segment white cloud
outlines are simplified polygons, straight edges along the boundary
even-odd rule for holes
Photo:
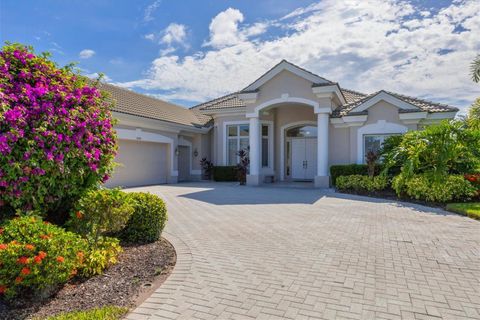
[[[95,51],[90,49],[85,49],[79,52],[79,58],[84,59],[88,59],[94,56],[95,55]]]
[[[278,21],[263,21],[263,27],[243,24],[244,17],[240,11],[230,8],[214,17],[210,25],[210,37],[206,44],[209,48],[181,58],[174,55],[164,55],[154,60],[146,78],[123,84],[128,87],[141,87],[145,89],[162,90],[163,98],[202,101],[243,88],[282,59],[286,59],[331,80],[339,82],[341,86],[370,93],[382,89],[433,99],[437,101],[465,106],[479,95],[479,87],[469,79],[469,64],[480,50],[477,32],[480,28],[480,2],[473,0],[456,1],[438,12],[432,11],[427,17],[423,9],[401,0],[342,1],[326,0],[307,7],[298,9]],[[280,25],[284,33],[275,37],[250,39],[249,36],[263,34],[270,25]],[[460,25],[463,32],[457,32]]]
[[[171,45],[175,43],[183,44],[187,35],[187,29],[185,25],[174,23],[170,23],[164,31],[164,35],[161,39],[161,43],[168,44],[166,45]]]
[[[148,40],[153,41],[155,40],[155,35],[152,33],[144,35],[144,38]]]
[[[240,32],[238,26],[244,19],[243,15],[238,9],[229,8],[228,9],[220,13],[215,17],[212,20],[209,27],[210,33],[210,39],[207,45],[210,45],[215,48],[220,48],[231,45],[237,44],[243,40]]]
[[[153,20],[154,20],[153,15],[157,9],[160,5],[161,4],[161,0],[157,0],[147,6],[144,12],[144,22],[149,22]]]

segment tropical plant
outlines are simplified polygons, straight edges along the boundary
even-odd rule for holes
[[[476,130],[480,130],[480,98],[477,98],[474,103],[473,103],[469,109],[468,114],[466,118],[466,122],[468,126],[472,129]]]
[[[134,212],[129,219],[125,227],[120,233],[120,237],[127,242],[134,243],[150,243],[158,240],[165,226],[167,219],[167,210],[164,201],[159,197],[153,194],[147,193],[137,192],[135,193],[129,193],[134,208]]]
[[[44,222],[41,218],[30,216],[21,216],[7,221],[0,229],[0,293],[11,298],[24,291],[32,291],[36,294],[48,293],[57,286],[64,283],[77,273],[77,269],[81,266],[81,258],[87,247],[86,242],[79,236],[74,233],[66,231],[60,227]]]
[[[405,161],[403,153],[394,152],[394,149],[399,146],[403,139],[403,135],[393,135],[386,138],[383,143],[379,151],[379,156],[384,164],[389,164],[385,167],[387,167],[387,171],[382,172],[391,175],[395,175],[399,173],[401,169],[401,167]]]
[[[477,56],[474,60],[471,65],[471,70],[472,80],[477,83],[480,82],[480,55],[477,55]]]
[[[237,176],[241,186],[246,184],[246,178],[250,162],[249,158],[249,154],[247,150],[246,149],[242,149],[237,152],[237,154],[239,157],[239,162],[237,165]]]
[[[32,48],[17,44],[6,44],[0,52],[0,207],[7,206],[22,210],[41,209],[41,213],[57,213],[62,216],[51,217],[64,222],[67,217],[69,207],[88,189],[106,180],[111,172],[116,149],[116,141],[110,109],[111,104],[105,95],[92,85],[83,77],[75,73],[71,65],[61,68],[51,61],[46,53],[36,55]]]
[[[202,158],[200,162],[200,164],[203,170],[204,179],[209,180],[211,179],[211,176],[213,167],[213,163],[206,158]]]
[[[393,165],[398,165],[399,161],[403,162],[400,175],[406,177],[421,173],[432,173],[434,177],[443,177],[448,174],[460,174],[476,172],[480,169],[480,131],[467,128],[459,121],[445,121],[437,125],[431,125],[420,131],[410,131],[404,135],[399,145],[386,154],[385,170],[387,170]]]
[[[378,153],[377,153],[373,151],[368,151],[365,157],[367,166],[367,170],[369,177],[373,177],[375,174],[376,164],[379,157]]]

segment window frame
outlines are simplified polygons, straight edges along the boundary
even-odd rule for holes
[[[379,134],[373,133],[366,133],[368,134],[363,134],[362,140],[363,156],[363,163],[366,163],[366,138],[369,137],[382,137],[380,144],[380,148],[382,146],[386,138],[393,136],[401,135],[401,133],[377,133]]]
[[[245,125],[249,126],[249,121],[226,121],[223,125],[223,164],[226,166],[230,165],[229,162],[229,140],[237,139],[237,150],[240,146],[240,139],[248,139],[248,146],[250,147],[249,135],[247,136],[240,136],[240,126]],[[263,166],[263,159],[260,159],[260,169],[268,173],[273,172],[274,158],[274,138],[273,121],[267,120],[260,120],[260,156],[262,156],[262,139],[264,138],[262,130],[262,126],[268,126],[268,166]],[[229,127],[237,125],[237,136],[229,136]],[[238,157],[237,160],[238,163]]]

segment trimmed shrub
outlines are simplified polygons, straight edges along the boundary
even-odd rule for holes
[[[359,175],[368,175],[368,166],[365,164],[350,164],[346,165],[332,165],[330,168],[330,173],[333,187],[334,186],[336,186],[336,182],[338,177],[340,176]],[[378,174],[381,170],[381,165],[376,164],[375,174]]]
[[[431,202],[440,202],[442,203],[454,200],[460,200],[464,201],[476,196],[477,192],[475,187],[461,175],[446,175],[439,177],[432,174],[419,174],[406,178],[402,175],[396,176],[391,183],[398,196],[408,196],[415,199]]]
[[[27,210],[38,209],[42,215],[55,214],[52,220],[64,222],[68,217],[69,208],[81,196],[83,192],[107,179],[113,167],[113,162],[117,147],[110,108],[112,103],[96,88],[88,84],[87,80],[74,72],[71,66],[60,68],[48,58],[48,54],[35,55],[32,48],[16,44],[10,44],[3,47],[0,52],[0,194],[1,198],[0,206],[10,206],[16,209]]]
[[[213,169],[213,177],[214,181],[238,181],[237,173],[237,169],[236,166],[214,166]]]
[[[83,196],[78,203],[76,210],[71,215],[69,225],[72,230],[80,234],[92,243],[96,243],[99,238],[104,235],[113,234],[123,229],[130,217],[134,213],[134,208],[128,194],[117,189],[100,189],[90,191]]]
[[[166,206],[163,200],[157,196],[152,194],[138,192],[138,193],[129,193],[134,209],[134,213],[132,214],[125,227],[120,234],[120,237],[127,242],[134,243],[148,243],[156,241],[159,239],[167,220],[167,211]]]
[[[339,176],[337,179],[337,184],[336,186],[338,190],[344,191],[365,192],[369,192],[385,190],[389,185],[389,180],[385,175],[381,175],[373,177],[362,175],[351,175],[347,176]]]
[[[0,294],[4,294],[7,298],[11,298],[23,291],[29,291],[39,294],[46,292],[66,282],[75,275],[81,263],[80,258],[87,246],[85,241],[80,236],[56,226],[43,221],[39,218],[26,216],[8,220],[0,230]]]
[[[100,237],[95,244],[89,244],[87,249],[84,254],[79,256],[81,265],[79,269],[79,275],[86,277],[90,277],[94,275],[101,274],[103,270],[112,265],[117,263],[117,256],[123,251],[119,244],[119,240],[115,238],[105,237]]]

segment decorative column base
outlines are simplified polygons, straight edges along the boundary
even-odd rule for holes
[[[314,183],[315,188],[329,188],[330,186],[330,177],[328,176],[315,176]]]
[[[249,186],[259,186],[260,184],[260,175],[247,175],[246,180],[246,184]]]

